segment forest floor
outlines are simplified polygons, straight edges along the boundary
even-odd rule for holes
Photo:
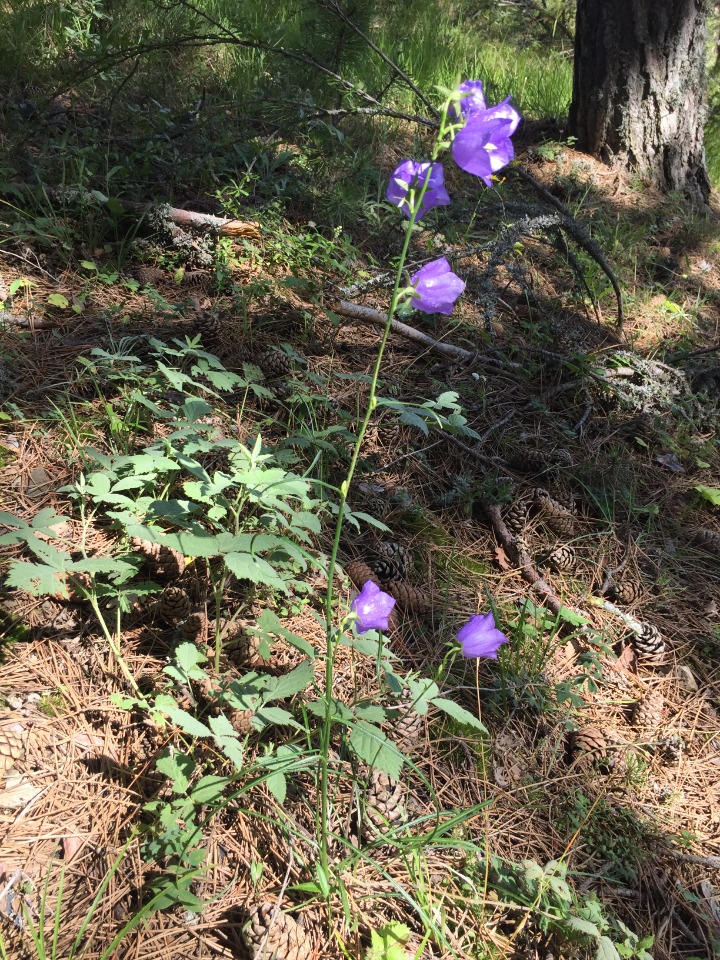
[[[225,239],[177,228],[160,214],[144,218],[122,250],[77,225],[117,223],[96,200],[54,200],[51,215],[13,216],[0,253],[3,322],[0,507],[9,575],[2,600],[6,640],[0,677],[0,916],[6,957],[243,958],[253,946],[244,931],[254,906],[273,904],[272,929],[290,931],[277,957],[647,957],[674,960],[720,956],[720,359],[720,220],[555,142],[519,144],[518,161],[542,189],[509,167],[505,182],[478,198],[465,177],[448,176],[455,202],[413,238],[411,262],[446,255],[469,285],[453,317],[406,317],[435,341],[470,351],[465,360],[392,332],[383,362],[379,395],[348,502],[355,519],[342,533],[335,616],[347,611],[359,560],[398,597],[401,612],[380,657],[376,642],[338,647],[334,696],[380,726],[408,760],[401,776],[380,784],[340,738],[332,742],[331,881],[317,873],[317,719],[309,705],[325,682],[323,609],[336,495],[366,398],[381,331],[343,314],[340,300],[385,311],[390,294],[380,266],[400,250],[400,217],[386,210],[339,233],[321,229],[303,207],[246,212],[258,232]],[[223,583],[219,558],[166,553],[164,567],[143,538],[141,498],[183,505],[176,481],[208,483],[199,497],[208,531],[226,524],[213,478],[228,468],[228,455],[276,472],[242,517],[242,532],[290,536],[302,549]],[[511,638],[495,663],[457,657],[456,631],[492,601],[498,626]],[[419,677],[481,719],[488,733],[474,730],[417,694]],[[592,235],[623,286],[626,316],[620,333],[613,288],[573,223]],[[377,162],[385,179],[405,151],[381,145]],[[93,568],[87,559],[130,562],[134,579],[123,581],[123,568]],[[387,687],[378,662],[408,684],[403,695]],[[182,532],[181,517],[154,508],[157,522]],[[175,703],[164,713],[147,705],[170,690]],[[36,527],[21,540],[8,513]],[[300,154],[285,144],[289,177]],[[251,457],[258,436],[266,465]]]

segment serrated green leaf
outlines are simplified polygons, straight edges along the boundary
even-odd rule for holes
[[[221,799],[223,793],[227,786],[232,782],[231,778],[214,775],[206,775],[200,779],[190,793],[190,799],[196,804],[201,805],[210,804]]]
[[[199,664],[207,662],[208,658],[193,642],[183,642],[178,645],[174,652],[174,658],[180,668],[190,677],[191,673]]]
[[[434,705],[454,719],[455,721],[487,734],[487,730],[480,720],[467,710],[454,701],[439,697],[431,701]]]
[[[386,773],[394,779],[399,779],[404,761],[403,756],[380,728],[366,721],[359,720],[347,724],[349,731],[349,743],[350,747],[357,757],[376,769]]]
[[[185,733],[191,736],[200,737],[208,737],[212,735],[211,730],[204,724],[198,720],[186,711],[178,707],[171,707],[161,706],[158,702],[161,698],[156,696],[155,703],[155,708],[166,714],[171,721]]]
[[[568,915],[565,920],[566,924],[573,930],[579,933],[592,937],[599,938],[601,935],[600,931],[596,924],[582,918],[572,915]]]
[[[239,579],[247,579],[254,583],[262,583],[287,593],[289,592],[288,586],[279,576],[272,566],[263,558],[244,553],[231,552],[224,555],[224,561],[228,569]]]
[[[716,488],[703,485],[696,485],[694,488],[701,496],[715,506],[720,506],[720,488]]]
[[[314,662],[308,659],[295,668],[290,673],[277,677],[269,678],[267,689],[263,696],[263,702],[290,697],[305,690],[314,681]]]
[[[598,941],[597,947],[595,955],[596,960],[621,960],[620,956],[613,942],[606,936],[601,936]]]
[[[290,712],[277,706],[271,705],[263,705],[258,707],[257,711],[252,719],[252,725],[256,728],[261,729],[270,725],[290,726],[300,731],[304,730],[303,726],[295,720]]]
[[[34,596],[57,596],[65,599],[69,597],[67,586],[62,576],[61,572],[45,564],[22,561],[12,561],[5,579],[6,585],[23,590]]]
[[[49,305],[58,307],[62,309],[66,309],[69,305],[69,300],[63,295],[58,293],[54,293],[49,295],[48,300]]]
[[[265,779],[266,784],[271,793],[280,804],[284,804],[287,793],[287,781],[285,775],[279,771],[272,771]]]
[[[171,752],[167,749],[157,758],[156,765],[158,770],[171,780],[173,791],[180,794],[186,794],[189,783],[196,766],[195,760],[191,757],[178,751]]]

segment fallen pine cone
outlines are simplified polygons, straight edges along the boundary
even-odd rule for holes
[[[0,716],[0,778],[4,775],[6,771],[12,768],[16,761],[21,760],[25,754],[25,746],[28,734],[23,723],[23,719],[18,714],[6,713]]]
[[[174,586],[167,586],[162,592],[159,603],[159,611],[162,618],[171,623],[186,619],[190,615],[191,609],[191,602],[189,596],[183,588]]]
[[[665,699],[660,691],[652,691],[634,705],[632,717],[633,725],[648,732],[654,732],[660,729],[663,725],[666,715]]]
[[[535,500],[539,515],[548,528],[559,536],[570,537],[574,535],[576,528],[576,514],[574,509],[569,509],[546,493],[544,496],[536,496]]]
[[[507,508],[502,515],[502,519],[510,533],[514,535],[521,535],[527,524],[529,511],[527,502],[523,500],[514,500]]]
[[[179,634],[182,639],[197,644],[195,645],[201,646],[207,643],[209,622],[207,616],[201,612],[197,612],[189,615],[180,625],[178,629]]]
[[[613,582],[610,589],[611,599],[623,605],[631,605],[641,598],[643,594],[643,589],[641,585],[637,580],[627,578],[617,583]]]
[[[568,545],[561,545],[546,556],[543,562],[549,566],[554,572],[569,572],[575,570],[577,563],[577,558],[574,549]]]
[[[374,768],[371,773],[371,778],[366,798],[363,820],[363,835],[367,838],[372,840],[399,827],[405,822],[406,816],[404,799],[405,791],[401,782],[393,780],[389,775]]]
[[[640,630],[634,633],[631,642],[639,662],[644,666],[657,667],[665,665],[668,659],[668,653],[665,642],[657,628],[649,623],[640,623]]]
[[[406,579],[409,566],[409,556],[406,548],[394,541],[384,541],[377,545],[374,556],[369,563],[376,577],[382,584]]]
[[[361,560],[352,561],[345,565],[345,570],[353,585],[360,591],[365,583],[369,581],[373,582],[380,586],[378,578],[368,564]]]
[[[602,764],[606,757],[607,740],[602,729],[595,726],[584,726],[570,733],[568,740],[568,755],[571,762],[582,767],[593,767]]]
[[[152,577],[160,581],[177,580],[183,573],[185,569],[185,561],[183,555],[177,551],[165,545],[155,544],[138,537],[133,537],[130,542],[133,549],[144,555],[146,565]]]
[[[387,591],[396,601],[398,609],[403,612],[418,614],[424,613],[432,609],[432,601],[427,589],[423,590],[405,582],[393,581],[387,585]]]
[[[244,930],[244,935],[252,960],[309,960],[313,953],[312,943],[306,931],[290,915],[278,911],[275,916],[276,906],[264,901],[251,909],[248,924]]]
[[[268,348],[255,356],[253,362],[261,369],[267,380],[273,380],[280,379],[287,376],[293,372],[293,364],[289,357],[280,351],[273,348]]]

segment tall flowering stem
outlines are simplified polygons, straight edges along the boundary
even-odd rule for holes
[[[384,353],[391,328],[391,324],[400,299],[403,272],[412,236],[413,225],[425,211],[423,204],[425,194],[431,184],[432,166],[428,165],[422,176],[418,178],[419,189],[410,187],[407,199],[408,221],[385,325],[378,350],[371,379],[368,405],[357,435],[346,477],[341,485],[335,534],[327,572],[328,583],[325,600],[326,634],[325,688],[324,692],[325,708],[324,722],[321,730],[319,763],[321,803],[319,812],[318,833],[320,845],[320,865],[327,878],[328,874],[328,840],[327,836],[329,779],[329,758],[333,710],[334,659],[343,630],[333,627],[333,583],[348,493],[355,471],[366,432],[372,415],[377,406],[376,391]],[[451,127],[455,125],[448,118],[449,102],[441,113],[440,127],[431,158],[433,162],[445,145]]]

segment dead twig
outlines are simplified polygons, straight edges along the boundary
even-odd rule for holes
[[[399,321],[391,320],[391,327],[392,331],[423,345],[435,352],[451,357],[459,358],[468,361],[476,359],[476,354],[464,348],[438,341],[416,329]],[[341,315],[377,326],[384,327],[387,321],[386,315],[374,309],[345,301],[340,301],[333,306],[335,312]]]

